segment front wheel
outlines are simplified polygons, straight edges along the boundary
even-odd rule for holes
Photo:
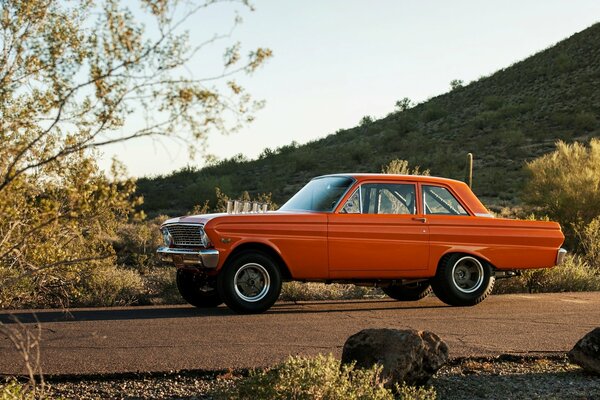
[[[205,308],[216,307],[223,303],[215,287],[215,281],[211,282],[201,276],[199,273],[178,269],[176,277],[176,281],[178,289],[182,297],[190,304],[200,308]]]
[[[271,307],[279,297],[282,283],[280,271],[276,263],[267,254],[251,251],[242,253],[224,266],[217,279],[217,288],[220,295],[228,306],[233,310],[239,313],[262,313]]]
[[[454,306],[472,306],[477,304],[484,300],[492,291],[495,280],[491,266],[488,263],[481,261],[475,257],[463,254],[453,254],[442,258],[435,277],[432,281],[432,287],[435,294],[440,300],[447,304]]]
[[[432,290],[429,281],[423,281],[410,284],[402,285],[391,285],[386,287],[382,287],[382,291],[387,295],[392,298],[399,301],[415,301],[420,300],[426,297],[430,294]]]

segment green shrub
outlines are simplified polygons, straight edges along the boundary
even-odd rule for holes
[[[374,121],[373,117],[366,115],[361,119],[359,124],[361,127],[366,126],[373,123]]]
[[[406,111],[411,108],[414,107],[414,103],[409,98],[405,97],[403,99],[396,101],[395,106],[397,110],[397,111],[402,112]]]
[[[1,383],[0,384],[0,400],[31,400],[39,398],[36,394],[36,392],[30,389],[29,385],[20,383],[16,379],[10,378]]]
[[[327,284],[310,282],[306,283],[296,282],[286,282],[283,286],[279,300],[288,301],[332,300],[338,300],[359,299],[381,295],[383,293],[378,289],[358,286],[350,284]]]
[[[503,104],[503,100],[501,97],[492,95],[493,96],[486,96],[484,99],[484,106],[489,110],[494,111],[499,109]]]
[[[570,56],[564,53],[559,53],[555,58],[554,62],[557,70],[562,73],[567,72],[571,70],[575,67],[576,64]]]
[[[141,273],[145,273],[159,264],[156,255],[156,248],[163,245],[163,239],[159,229],[161,223],[169,218],[165,216],[159,216],[151,220],[131,222],[122,224],[117,228],[116,237],[112,244],[117,256],[117,264],[122,265],[136,270]]]
[[[517,148],[525,143],[526,137],[521,130],[517,129],[513,130],[501,131],[500,136],[501,143],[513,148]]]
[[[591,267],[595,269],[600,273],[600,216],[595,218],[588,224],[583,227],[576,228],[576,235],[579,242],[579,247],[583,260]]]
[[[426,107],[426,108],[421,115],[422,120],[425,122],[431,122],[439,119],[446,116],[447,112],[439,106],[437,105],[431,104]]]
[[[142,276],[144,284],[144,292],[139,297],[139,304],[181,304],[185,303],[178,290],[175,278],[175,272],[173,268],[167,267],[162,268],[156,268],[149,271]]]
[[[592,269],[581,257],[577,256],[567,255],[563,264],[554,268],[527,270],[521,276],[507,279],[498,280],[495,285],[494,294],[520,293],[569,292],[596,291],[600,290],[600,273],[596,270]]]
[[[598,128],[598,121],[594,113],[588,112],[583,112],[578,113],[575,117],[574,124],[575,122],[575,127],[579,130],[591,131]]]
[[[73,301],[74,304],[82,306],[119,306],[130,305],[136,303],[139,297],[144,291],[144,286],[141,276],[135,271],[127,269],[119,268],[114,265],[107,264],[95,266],[93,265],[80,272],[80,278],[78,288],[79,295]]]
[[[464,81],[460,79],[453,79],[450,83],[451,90],[456,90],[461,88],[464,87]]]
[[[499,113],[495,111],[483,111],[473,119],[473,123],[474,127],[478,129],[482,129],[494,127],[497,127],[499,122],[501,118]]]
[[[134,215],[134,208],[140,200],[132,195],[135,188],[133,180],[127,180],[117,164],[113,165],[113,178],[108,178],[105,172],[100,170],[92,154],[72,154],[56,165],[48,165],[31,174],[24,174],[0,191],[0,304],[0,308],[41,307],[53,307],[65,305],[76,295],[75,290],[81,271],[91,263],[95,265],[114,262],[114,252],[109,240],[115,236],[116,228]],[[8,151],[3,144],[0,148],[0,164],[6,161],[4,157]]]
[[[391,391],[383,387],[383,383],[380,377],[381,367],[376,367],[369,369],[356,369],[352,366],[341,366],[340,362],[331,355],[325,356],[319,355],[313,358],[301,357],[290,357],[283,363],[271,369],[252,372],[247,378],[243,378],[232,387],[222,389],[214,395],[217,399],[252,400],[259,399],[263,400],[276,399],[313,400],[311,399],[334,400],[372,399],[391,400],[395,398]],[[435,399],[436,395],[434,389],[414,388],[405,386],[397,388],[399,399],[412,400],[424,400]]]
[[[537,215],[548,215],[550,219],[559,221],[568,238],[567,245],[575,244],[575,231],[588,224],[600,214],[600,139],[592,138],[588,146],[579,143],[567,144],[561,141],[557,142],[555,151],[540,157],[528,163],[527,168],[530,178],[524,189],[522,198],[526,203],[537,208]]]
[[[572,128],[574,122],[574,118],[572,114],[568,112],[555,112],[550,115],[550,121],[555,124],[562,127]]]

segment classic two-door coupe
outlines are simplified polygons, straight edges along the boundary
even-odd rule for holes
[[[419,300],[433,291],[441,301],[454,306],[472,306],[484,300],[492,290],[496,277],[508,277],[523,269],[552,267],[561,263],[566,251],[560,247],[564,239],[559,223],[494,218],[465,183],[440,177],[378,174],[337,174],[314,178],[277,211],[263,213],[213,214],[180,217],[168,220],[161,227],[165,245],[157,250],[162,261],[177,267],[177,284],[183,299],[198,307],[212,307],[224,303],[239,313],[258,313],[269,309],[279,297],[282,281],[288,280],[350,283],[379,286],[389,297],[404,301]]]

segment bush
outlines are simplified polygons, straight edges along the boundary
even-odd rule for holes
[[[383,295],[380,290],[375,288],[363,287],[350,284],[329,284],[317,283],[285,282],[281,290],[280,300],[287,301],[331,300],[338,300],[361,299],[367,297],[371,297]]]
[[[65,306],[75,296],[80,274],[89,264],[102,265],[114,263],[114,253],[109,240],[114,238],[117,227],[134,215],[134,207],[139,204],[140,199],[134,196],[135,185],[133,181],[125,179],[124,172],[117,164],[113,165],[113,177],[109,178],[97,165],[92,154],[72,154],[55,166],[48,165],[33,174],[24,174],[0,191],[0,206],[2,216],[0,223],[0,308],[39,307]],[[0,164],[6,161],[3,154],[11,152],[0,145]]]
[[[419,166],[415,166],[412,170],[409,166],[408,161],[400,159],[395,159],[390,161],[387,165],[382,166],[381,172],[385,174],[415,175],[419,175],[430,176],[430,170],[426,169],[421,171]]]
[[[431,104],[425,108],[425,109],[421,115],[423,122],[432,122],[446,116],[447,112],[443,109],[437,105]]]
[[[478,129],[493,128],[497,127],[500,120],[501,119],[499,113],[495,111],[483,111],[474,118],[473,117],[473,121],[474,127]]]
[[[369,369],[356,369],[352,366],[342,365],[331,355],[327,356],[319,355],[313,358],[299,357],[290,357],[280,365],[268,370],[251,372],[250,376],[239,381],[231,388],[223,389],[215,395],[216,399],[306,399],[341,400],[364,399],[388,399],[393,400],[394,396],[390,390],[384,388],[380,377],[381,367],[376,367]],[[413,400],[424,400],[435,399],[436,395],[434,389],[413,388],[405,386],[397,388],[399,399]]]
[[[164,268],[156,268],[149,271],[142,276],[144,284],[144,293],[140,294],[139,303],[142,304],[181,304],[185,303],[178,290],[175,278],[175,273],[174,268],[166,267]]]
[[[588,224],[600,214],[600,158],[600,139],[592,138],[588,146],[579,143],[567,144],[561,141],[557,142],[555,151],[540,157],[528,163],[526,167],[530,175],[529,181],[525,187],[523,195],[523,200],[530,205],[536,207],[538,215],[547,215],[553,220],[559,220],[568,238],[567,243],[572,244],[575,240],[574,232]]]
[[[156,249],[163,244],[163,239],[159,228],[161,223],[169,218],[166,216],[159,216],[150,220],[125,223],[118,226],[116,234],[117,238],[113,241],[112,246],[117,256],[117,264],[122,265],[136,270],[141,273],[144,273],[159,265],[158,259],[156,256]]]
[[[579,112],[575,117],[574,122],[575,126],[578,130],[591,131],[598,128],[598,121],[594,113],[588,112]]]
[[[541,293],[595,291],[600,290],[600,275],[597,270],[592,269],[581,257],[577,256],[567,255],[563,264],[559,266],[549,269],[545,269],[525,270],[521,276],[507,279],[498,280],[495,285],[494,294],[520,293]]]
[[[600,272],[600,216],[598,216],[585,226],[576,229],[576,235],[579,242],[579,248],[581,252],[581,256],[587,264],[598,272]]]
[[[114,265],[100,265],[87,267],[80,274],[79,294],[73,301],[76,305],[83,306],[123,306],[137,303],[139,297],[144,291],[144,286],[141,276],[136,271],[119,268]]]
[[[1,383],[0,384],[0,400],[32,400],[43,396],[36,396],[36,391],[31,389],[28,384],[22,384],[13,378],[8,379]],[[43,393],[38,393],[39,395]]]
[[[371,116],[367,115],[360,120],[359,126],[363,127],[373,123],[374,121],[374,120]]]
[[[503,100],[502,98],[498,96],[493,95],[491,96],[486,96],[484,99],[484,103],[485,107],[489,110],[494,111],[498,110],[503,104]]]

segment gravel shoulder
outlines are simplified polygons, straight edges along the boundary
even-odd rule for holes
[[[438,398],[456,400],[473,399],[600,399],[600,376],[587,374],[578,366],[570,363],[564,355],[543,357],[503,355],[490,358],[461,358],[453,359],[435,375],[431,382],[438,394]],[[90,399],[212,399],[211,393],[221,385],[232,385],[248,371],[224,371],[216,372],[194,371],[164,373],[115,375],[109,376],[47,377],[47,393],[52,397]]]

